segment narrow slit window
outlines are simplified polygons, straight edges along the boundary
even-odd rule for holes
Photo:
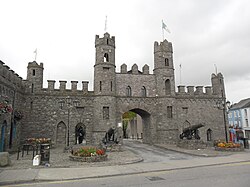
[[[173,117],[172,110],[172,106],[167,106],[167,118],[172,118]]]
[[[31,93],[34,93],[34,84],[32,82],[31,89]]]
[[[109,119],[109,107],[103,107],[103,119]]]
[[[169,59],[167,58],[165,58],[165,66],[169,66]]]
[[[102,90],[102,81],[100,81],[100,88],[99,88],[101,92]]]

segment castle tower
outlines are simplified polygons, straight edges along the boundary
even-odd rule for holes
[[[226,97],[225,92],[224,79],[222,74],[220,73],[216,74],[218,75],[212,74],[211,78],[212,86],[213,94],[218,95],[221,97],[225,98]]]
[[[175,80],[174,73],[173,56],[172,43],[167,41],[167,40],[162,41],[160,44],[157,42],[154,43],[154,69],[153,71],[155,75],[156,79],[156,91],[158,96],[171,96],[175,95]]]
[[[103,38],[99,38],[99,35],[96,35],[95,41],[96,55],[96,59],[94,69],[94,93],[97,95],[115,95],[115,38],[113,35],[111,38],[109,33],[105,33]]]
[[[43,72],[44,68],[43,67],[43,63],[37,64],[37,62],[35,61],[28,63],[27,72],[27,82],[30,94],[31,93],[39,92],[42,89],[43,85]]]

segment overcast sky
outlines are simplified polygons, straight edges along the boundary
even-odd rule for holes
[[[34,49],[38,49],[37,62],[44,62],[44,87],[47,87],[47,80],[57,80],[56,88],[59,86],[58,80],[67,80],[69,88],[71,80],[77,80],[79,89],[81,88],[81,81],[86,80],[90,81],[89,89],[93,90],[93,81],[95,57],[95,35],[104,36],[105,18],[107,14],[107,30],[111,35],[116,37],[116,71],[120,73],[120,66],[126,62],[129,70],[135,62],[141,71],[143,64],[148,64],[152,74],[153,66],[153,47],[154,41],[162,41],[161,19],[165,22],[171,33],[165,32],[165,38],[173,44],[176,86],[180,85],[207,86],[211,85],[211,74],[215,72],[215,66],[224,75],[227,99],[235,103],[250,96],[250,0],[125,0],[93,0],[89,1],[75,0],[0,0],[0,59],[24,79],[26,80],[27,64],[34,60]],[[182,67],[180,72],[180,63]]]

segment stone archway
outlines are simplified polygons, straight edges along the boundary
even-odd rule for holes
[[[67,129],[65,123],[61,121],[61,122],[58,123],[56,130],[56,143],[57,145],[61,145],[65,146],[66,144],[66,135]]]
[[[83,143],[86,139],[86,126],[82,123],[78,123],[75,127],[75,144],[79,144]]]
[[[146,111],[142,109],[138,108],[134,108],[129,110],[127,110],[133,112],[140,116],[141,117],[142,133],[139,135],[138,136],[142,139],[143,143],[152,143],[153,133],[150,131],[152,131],[151,124],[151,117],[150,113],[149,113]],[[138,135],[136,134],[132,135],[135,137]],[[126,110],[124,113],[127,112]]]

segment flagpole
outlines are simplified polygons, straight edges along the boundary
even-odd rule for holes
[[[182,82],[181,70],[182,66],[181,68],[181,64],[179,65],[180,69],[180,84],[181,86]]]
[[[162,32],[163,42],[164,40],[164,32],[163,23],[163,19],[162,22]]]
[[[34,61],[36,61],[37,57],[37,47],[35,51],[34,50],[35,56]]]
[[[107,29],[107,16],[106,14],[105,22],[105,26],[104,30],[106,33]]]
[[[215,70],[216,76],[217,74],[217,68],[216,64],[214,64]]]

